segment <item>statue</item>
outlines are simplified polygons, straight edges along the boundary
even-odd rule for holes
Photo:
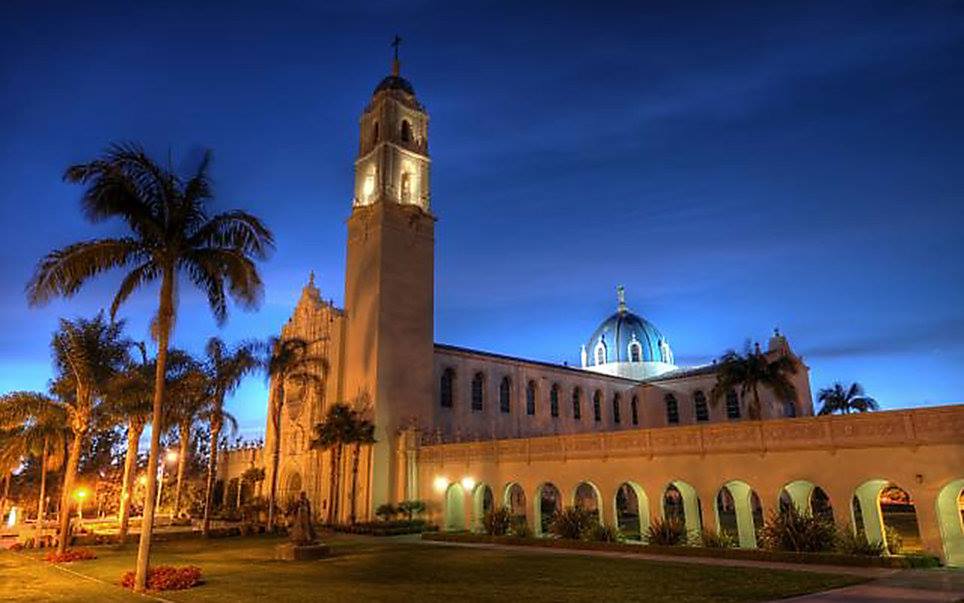
[[[316,542],[317,538],[313,524],[310,503],[304,491],[300,491],[299,499],[295,502],[292,513],[289,537],[294,544],[300,546],[308,545]]]

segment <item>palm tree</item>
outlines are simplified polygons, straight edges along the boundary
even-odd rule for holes
[[[353,447],[352,452],[352,473],[350,507],[350,521],[353,525],[356,521],[356,504],[357,482],[359,467],[361,445],[369,446],[376,443],[375,435],[375,425],[367,419],[363,418],[356,412],[352,411],[354,415],[348,439],[350,443]]]
[[[86,443],[87,435],[110,382],[127,361],[127,342],[122,339],[123,322],[107,322],[101,312],[93,319],[60,320],[60,328],[53,336],[52,345],[58,377],[52,386],[54,393],[64,401],[72,435],[61,495],[58,553],[66,551],[70,522],[69,506],[82,452]]]
[[[69,433],[66,410],[62,404],[42,393],[20,391],[7,394],[0,398],[0,426],[7,429],[4,444],[0,444],[0,464],[7,464],[11,461],[17,461],[26,456],[34,456],[40,458],[41,466],[37,519],[34,546],[40,548],[46,508],[46,484],[48,471],[59,470],[65,459]]]
[[[835,413],[848,414],[852,412],[860,413],[879,410],[879,404],[875,399],[865,394],[864,388],[856,381],[846,388],[841,383],[837,382],[830,387],[821,389],[818,393],[818,400],[823,403],[818,415],[827,415]]]
[[[173,371],[169,372],[166,387],[165,401],[167,406],[163,425],[165,431],[173,427],[177,428],[179,442],[174,499],[172,507],[172,516],[178,517],[180,510],[185,472],[189,459],[192,429],[201,416],[209,402],[211,394],[211,384],[202,364],[182,350],[171,350],[170,358]]]
[[[323,357],[309,353],[312,342],[296,337],[271,337],[264,346],[266,354],[262,362],[265,372],[271,383],[269,416],[274,434],[272,445],[272,461],[269,492],[268,530],[274,529],[277,488],[280,458],[282,411],[285,404],[286,386],[289,381],[298,381],[304,386],[322,384],[327,368],[327,361]]]
[[[723,355],[717,365],[717,380],[711,391],[710,401],[715,405],[731,390],[739,388],[741,398],[745,398],[747,394],[752,394],[747,408],[750,419],[760,420],[762,407],[758,388],[762,386],[772,390],[781,400],[796,400],[796,389],[788,375],[796,374],[797,368],[796,364],[788,355],[781,355],[771,361],[757,346],[751,348],[748,341],[743,355],[731,349]]]
[[[105,410],[113,420],[126,425],[126,438],[127,442],[118,513],[119,530],[118,535],[120,544],[125,545],[129,529],[131,502],[141,435],[151,417],[154,364],[147,358],[146,345],[142,342],[134,342],[140,353],[140,359],[129,363],[125,369],[115,377],[110,386]]]
[[[330,406],[323,421],[315,425],[315,437],[311,444],[312,449],[319,449],[330,452],[329,489],[328,523],[332,524],[337,520],[338,516],[340,481],[340,471],[344,446],[351,441],[354,430],[355,420],[354,412],[346,403],[337,403]]]
[[[256,369],[258,365],[253,344],[245,343],[231,349],[219,338],[213,337],[208,342],[205,349],[206,357],[206,371],[211,384],[211,393],[206,414],[210,427],[210,453],[206,478],[202,532],[205,537],[209,534],[212,496],[221,431],[226,421],[233,425],[232,433],[237,431],[237,424],[233,417],[224,410],[225,397],[233,393],[246,375]],[[239,493],[242,481],[239,479]]]
[[[253,261],[266,258],[274,243],[272,234],[255,216],[237,210],[209,216],[205,207],[214,196],[207,173],[211,157],[207,152],[194,175],[186,181],[155,163],[136,145],[114,145],[100,159],[67,168],[65,180],[87,186],[81,202],[86,217],[94,223],[117,217],[131,230],[129,236],[83,241],[49,253],[40,263],[26,290],[31,305],[41,305],[56,296],[72,297],[90,278],[115,268],[129,268],[113,301],[110,315],[115,316],[119,306],[137,289],[160,280],[159,308],[153,324],[158,346],[152,416],[152,425],[161,424],[168,347],[175,316],[176,287],[180,273],[206,294],[209,305],[219,323],[226,321],[228,296],[249,309],[257,306],[264,286]],[[151,543],[156,475],[148,470],[146,499],[135,576],[135,591],[144,591]],[[157,467],[160,444],[160,430],[152,429],[148,467]]]

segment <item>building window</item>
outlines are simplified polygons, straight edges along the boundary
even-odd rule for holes
[[[401,142],[411,142],[412,138],[412,131],[410,123],[406,120],[403,120],[401,124]]]
[[[453,391],[455,372],[453,368],[446,368],[442,374],[440,382],[440,404],[442,407],[451,408],[453,405]]]
[[[401,200],[404,202],[411,202],[411,175],[407,172],[403,172],[401,175]]]
[[[704,394],[701,390],[697,390],[693,395],[694,403],[695,417],[697,422],[705,422],[709,420],[709,412],[706,398]]]
[[[507,375],[502,380],[500,384],[500,409],[502,413],[510,413],[510,399],[511,381]]]
[[[373,142],[378,142],[379,138],[379,125],[377,121],[375,121],[373,125]]]
[[[550,415],[553,417],[559,417],[559,392],[560,388],[558,384],[553,384],[550,391]]]
[[[636,341],[634,341],[629,344],[629,354],[631,362],[641,362],[642,350],[641,345]]]
[[[796,405],[794,400],[789,400],[784,402],[784,416],[790,418],[797,417]]]
[[[605,344],[601,340],[595,347],[595,365],[601,365],[606,363],[607,356]]]
[[[736,391],[731,389],[726,393],[726,408],[727,418],[733,420],[741,418],[739,399]]]
[[[526,392],[526,409],[527,415],[535,415],[536,411],[536,385],[535,381],[530,380],[527,385]]]
[[[574,387],[572,394],[573,418],[577,420],[581,419],[581,391],[579,387]]]
[[[601,411],[601,405],[602,393],[600,390],[596,390],[593,397],[593,409],[594,421],[601,422],[602,418]]]
[[[479,372],[474,375],[472,382],[471,395],[471,407],[473,411],[482,411],[484,406],[484,377],[483,373]]]
[[[671,425],[679,424],[679,413],[678,402],[673,394],[666,394],[665,399],[667,423]]]
[[[612,404],[613,419],[615,424],[619,424],[621,421],[621,412],[620,414],[621,398],[617,392],[613,397]]]
[[[634,426],[639,424],[638,409],[638,396],[633,396],[631,400],[631,421]]]

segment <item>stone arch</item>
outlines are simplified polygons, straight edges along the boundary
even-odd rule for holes
[[[882,543],[887,547],[886,529],[890,529],[900,536],[903,545],[901,550],[917,551],[922,549],[919,527],[914,503],[910,492],[892,482],[882,479],[872,479],[859,486],[855,491],[852,503],[852,518],[855,532],[864,534],[868,542],[872,544]],[[899,551],[889,551],[894,554]]]
[[[526,497],[525,492],[521,485],[515,482],[511,482],[504,488],[503,499],[503,506],[509,510],[515,524],[526,521]]]
[[[644,490],[638,483],[627,481],[619,485],[613,499],[613,514],[615,526],[628,540],[641,540],[649,527],[649,502]]]
[[[589,481],[582,481],[576,485],[573,491],[572,498],[573,507],[590,512],[594,515],[597,521],[601,523],[601,506],[602,498],[598,488],[595,484]]]
[[[700,507],[700,500],[696,493],[696,488],[679,479],[669,483],[663,491],[661,509],[664,519],[674,518],[682,521],[686,528],[687,534],[698,533],[703,529],[702,509]]]
[[[717,529],[719,533],[726,531],[736,536],[741,548],[757,548],[757,533],[763,526],[763,510],[759,497],[746,482],[738,480],[731,480],[722,486],[717,493],[714,507],[717,521]]]
[[[534,523],[535,536],[543,536],[547,534],[549,523],[554,515],[562,509],[562,497],[558,488],[552,482],[544,482],[536,488],[533,499]]]
[[[948,566],[957,567],[964,567],[964,479],[958,479],[948,484],[939,492],[936,503],[937,516],[943,547],[945,562]]]
[[[300,473],[295,470],[289,470],[286,475],[284,485],[284,494],[281,502],[284,504],[291,501],[296,500],[304,489],[302,479]]]
[[[484,482],[480,482],[475,487],[472,493],[472,528],[479,531],[483,525],[483,519],[486,513],[493,511],[495,507],[495,501],[491,487]]]
[[[445,495],[445,529],[449,531],[460,531],[465,530],[465,518],[464,501],[465,495],[463,487],[457,482],[448,485]]]
[[[832,521],[834,517],[832,502],[824,490],[819,486],[807,480],[795,480],[783,486],[779,494],[778,503],[781,511],[792,505],[801,513],[814,515]]]
[[[702,530],[701,505],[694,486],[680,480],[676,480],[669,483],[663,491],[661,506],[661,511],[664,519],[674,518],[683,522],[688,533],[698,533]]]

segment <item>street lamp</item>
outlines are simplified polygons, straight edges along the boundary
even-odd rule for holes
[[[80,488],[75,491],[75,496],[78,501],[78,519],[82,521],[83,519],[83,505],[84,501],[88,494],[88,491],[84,488]]]
[[[158,484],[155,505],[155,517],[157,516],[160,504],[166,462],[173,462],[177,460],[178,456],[176,451],[171,450],[166,452],[160,463],[158,479]]]

